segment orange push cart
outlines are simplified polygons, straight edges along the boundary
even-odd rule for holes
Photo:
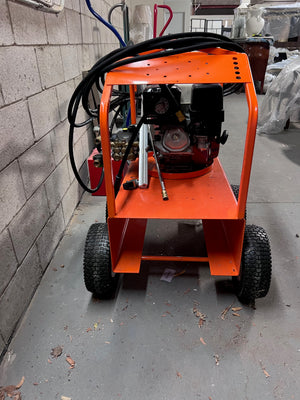
[[[269,290],[271,275],[271,256],[268,238],[263,228],[252,225],[246,225],[245,213],[255,139],[257,118],[257,100],[247,54],[216,48],[146,60],[125,65],[113,70],[107,74],[100,103],[100,125],[108,214],[107,224],[92,226],[87,237],[84,264],[85,282],[88,290],[101,297],[110,295],[119,273],[139,273],[142,260],[201,262],[209,263],[211,275],[232,276],[238,298],[243,302],[249,303],[260,297],[264,297]],[[131,122],[136,124],[135,90],[140,85],[207,84],[226,84],[243,83],[249,111],[241,176],[239,188],[230,186],[218,157],[214,159],[212,164],[198,171],[178,173],[162,173],[169,199],[164,202],[161,195],[161,188],[155,161],[152,153],[148,153],[149,185],[147,189],[126,190],[122,187],[115,198],[111,156],[111,148],[108,117],[113,85],[126,85],[130,86]],[[149,255],[142,253],[147,222],[152,219],[202,220],[207,256],[199,257],[157,255]],[[138,179],[138,159],[130,163],[123,182]]]

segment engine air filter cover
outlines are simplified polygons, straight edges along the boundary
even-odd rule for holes
[[[183,151],[188,147],[190,146],[190,140],[188,135],[183,129],[183,128],[177,126],[177,127],[168,128],[165,132],[164,136],[163,137],[163,146],[168,150],[172,152],[179,152]]]

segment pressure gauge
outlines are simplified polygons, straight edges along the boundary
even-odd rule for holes
[[[154,105],[154,109],[157,114],[162,115],[167,113],[170,107],[169,101],[164,97],[161,97],[158,102]]]

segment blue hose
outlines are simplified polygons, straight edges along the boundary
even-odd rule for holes
[[[129,107],[126,120],[126,126],[127,128],[130,124],[131,114],[131,108]]]
[[[92,14],[101,22],[108,28],[113,32],[118,39],[122,47],[126,47],[126,43],[125,43],[120,35],[113,25],[110,24],[105,20],[92,8],[90,0],[86,0],[86,2],[87,6]]]

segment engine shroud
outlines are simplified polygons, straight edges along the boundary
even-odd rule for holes
[[[187,113],[184,115],[181,109],[180,101],[181,93],[180,89],[176,86],[157,85],[149,86],[144,90],[143,97],[144,116],[147,123],[152,125],[154,147],[158,158],[162,172],[176,173],[189,172],[202,169],[212,164],[214,158],[218,156],[220,142],[224,144],[227,138],[226,132],[221,135],[221,125],[224,120],[223,101],[223,90],[221,85],[217,84],[196,84],[192,86],[191,95],[191,101]]]

